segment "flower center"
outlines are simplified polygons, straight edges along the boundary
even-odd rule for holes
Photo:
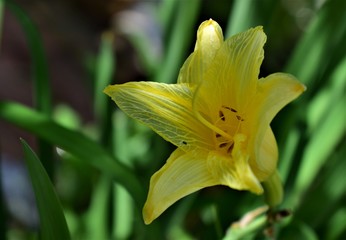
[[[229,136],[224,136],[222,134],[218,133],[215,132],[215,143],[216,147],[219,151],[223,152],[227,155],[231,154],[234,147],[234,141],[233,137],[240,131],[241,124],[244,120],[243,118],[238,111],[234,108],[228,106],[222,105],[217,113],[218,115],[216,122],[214,124],[217,128],[228,134]],[[230,136],[232,137],[231,139],[228,137]]]

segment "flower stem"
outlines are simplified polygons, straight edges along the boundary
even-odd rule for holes
[[[282,183],[277,170],[273,173],[273,175],[269,177],[266,181],[262,183],[264,190],[265,200],[267,204],[268,204],[270,208],[273,208],[277,206],[282,202],[283,198],[283,188]]]

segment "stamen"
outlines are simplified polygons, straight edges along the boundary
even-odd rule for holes
[[[232,142],[230,146],[227,150],[227,153],[229,153],[233,150],[234,146],[234,142]]]
[[[232,139],[232,136],[228,134],[228,133],[217,127],[213,124],[212,124],[204,118],[201,114],[201,112],[197,111],[195,113],[198,120],[215,132],[218,133],[227,139]]]
[[[222,108],[224,108],[236,113],[238,111],[233,108],[223,105],[222,104]]]
[[[213,127],[215,139],[215,143],[217,148],[226,154],[232,154],[235,144],[234,140],[234,136],[237,135],[241,126],[241,122],[245,120],[242,117],[242,113],[235,109],[230,106],[222,105],[218,112],[218,119],[214,122]],[[239,121],[235,121],[234,116],[237,120]]]
[[[225,147],[229,144],[227,143],[222,143],[218,145],[220,146],[218,147],[223,148]]]
[[[220,110],[219,112],[219,116],[223,122],[224,120],[225,122],[225,117],[223,112]]]

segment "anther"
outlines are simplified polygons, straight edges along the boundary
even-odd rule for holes
[[[229,144],[227,143],[222,143],[218,145],[220,146],[218,147],[223,148],[225,147]]]
[[[234,142],[232,142],[230,146],[229,148],[228,146],[227,153],[229,153],[233,150],[234,146]]]
[[[225,122],[225,117],[223,112],[221,111],[219,111],[219,116],[223,122],[224,120]]]

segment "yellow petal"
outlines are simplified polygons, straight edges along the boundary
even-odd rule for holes
[[[195,84],[198,83],[198,77],[194,77],[196,69],[192,68],[193,63],[194,61],[195,53],[192,53],[185,61],[183,65],[180,69],[180,70],[177,82],[179,84],[187,84],[191,86],[197,85]]]
[[[242,144],[246,139],[244,135],[239,134],[234,137],[235,142],[232,156],[228,156],[216,151],[211,151],[208,156],[208,165],[209,169],[214,177],[222,184],[234,189],[241,190],[249,190],[254,193],[259,194],[263,193],[263,189],[260,183],[257,178],[254,174],[249,164],[249,155],[242,151]]]
[[[195,46],[195,51],[200,51],[205,58],[209,58],[208,61],[211,61],[215,54],[215,53],[220,47],[223,41],[223,35],[222,30],[218,23],[214,21],[213,22],[212,18],[201,23],[198,29],[197,34],[197,40]]]
[[[252,105],[248,108],[253,110],[256,108],[256,114],[260,112],[259,117],[263,120],[268,124],[271,122],[274,117],[282,108],[295,99],[302,93],[306,90],[306,87],[301,83],[293,76],[289,74],[281,73],[275,73],[263,78],[259,79],[258,83],[256,96],[253,98]],[[254,113],[255,111],[249,111]]]
[[[197,39],[194,52],[196,53],[195,60],[195,64],[194,68],[202,73],[205,71],[213,60],[217,52],[223,43],[223,35],[222,30],[218,23],[211,19],[203,22],[199,27],[197,34]]]
[[[211,20],[204,21],[199,27],[197,34],[197,39],[194,52],[190,56],[185,62],[183,66],[180,71],[178,79],[178,83],[185,83],[193,85],[198,83],[202,80],[203,72],[207,69],[209,65],[213,60],[217,51],[220,47],[223,42],[223,35],[222,30],[218,23],[210,19]]]
[[[277,166],[278,154],[278,149],[274,134],[273,133],[270,127],[268,127],[263,139],[260,145],[257,156],[253,153],[250,159],[254,159],[254,161],[250,161],[251,166],[252,170],[256,176],[259,180],[260,181],[262,181],[268,178],[275,170]],[[257,161],[255,160],[257,157]]]
[[[194,117],[192,113],[191,100],[192,94],[191,90],[187,85],[179,84],[166,84],[150,82],[133,82],[125,84],[109,86],[103,91],[110,96],[123,111],[131,117],[145,124],[151,128],[165,139],[170,142],[186,151],[188,151],[197,147],[207,149],[212,148],[212,133],[198,121]]]
[[[150,224],[155,219],[170,206],[177,201],[185,196],[205,187],[212,186],[219,184],[209,172],[207,164],[207,152],[193,151],[186,153],[179,149],[177,149],[172,154],[163,167],[151,177],[148,197],[143,209],[143,217],[146,224]]]
[[[243,112],[251,99],[255,94],[260,66],[264,56],[263,46],[266,40],[266,36],[261,27],[257,27],[236,35],[226,40],[219,49],[204,75],[203,80],[196,92],[194,99],[194,109],[196,106],[196,112],[202,112],[206,115],[216,115],[213,113],[204,111],[203,109],[213,109],[218,111],[221,106],[227,104],[239,112]],[[206,99],[209,101],[202,103],[197,103]],[[206,104],[208,106],[198,107]]]
[[[266,158],[262,156],[265,152],[275,154],[276,143],[274,138],[271,133],[268,133],[269,124],[278,112],[286,105],[292,101],[305,91],[305,86],[296,80],[292,75],[281,73],[275,73],[259,80],[257,93],[250,104],[247,110],[247,118],[249,121],[244,121],[248,124],[246,129],[249,135],[255,136],[249,143],[249,148],[254,149],[254,157],[251,158],[252,164],[257,166],[256,175],[263,179],[263,176],[257,170],[261,169],[264,175],[268,175],[268,171],[264,169],[272,169],[273,167],[268,165]],[[273,145],[272,150],[269,149],[269,146],[265,147],[267,150],[260,149],[265,145]]]

